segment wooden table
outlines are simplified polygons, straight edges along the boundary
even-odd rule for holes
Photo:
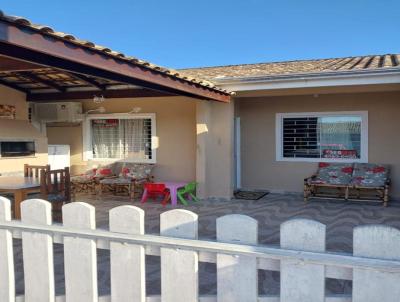
[[[27,199],[27,193],[36,190],[34,189],[40,190],[40,180],[37,178],[19,176],[0,176],[0,192],[8,192],[14,194],[14,217],[17,219],[21,219],[21,211],[20,206],[21,202]]]

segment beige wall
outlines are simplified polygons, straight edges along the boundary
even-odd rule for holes
[[[156,113],[156,134],[159,139],[159,147],[157,150],[157,162],[153,173],[156,179],[163,180],[190,181],[195,180],[196,148],[196,102],[192,99],[180,97],[171,97],[167,98],[120,99],[108,99],[100,105],[106,108],[106,113],[125,113],[131,111],[133,107],[141,107],[140,113]],[[85,170],[88,163],[83,161],[82,156],[82,129],[80,125],[73,127],[47,127],[49,144],[67,144],[71,146],[71,163],[73,173],[78,173]],[[82,102],[84,111],[100,107],[92,101],[87,100]]]
[[[400,126],[400,91],[395,92],[382,92],[322,95],[315,97],[311,95],[273,97],[241,98],[237,100],[237,113],[241,118],[242,186],[246,188],[298,192],[302,190],[303,178],[312,174],[316,169],[317,163],[293,162],[277,162],[275,158],[275,113],[298,112],[341,111],[368,111],[369,117],[369,162],[386,163],[392,165],[393,196],[400,198],[400,138],[398,134]]]
[[[27,120],[28,118],[28,103],[26,102],[26,98],[25,94],[16,90],[0,85],[0,104],[5,105],[14,105],[16,108],[16,119],[19,120]]]
[[[0,158],[0,173],[4,175],[7,174],[21,173],[23,170],[23,165],[26,163],[33,165],[43,165],[47,164],[47,138],[37,130],[30,124],[28,122],[28,103],[27,105],[25,94],[9,88],[0,85],[0,104],[13,105],[16,107],[16,120],[0,120],[0,140],[35,140],[36,154],[33,156],[9,158]]]

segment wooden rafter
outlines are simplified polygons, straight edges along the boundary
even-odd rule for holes
[[[105,90],[107,86],[99,83],[95,80],[84,75],[77,73],[69,73],[72,77],[76,78],[86,83],[91,86],[93,86],[99,89],[100,90]]]
[[[60,86],[54,82],[43,78],[38,76],[39,75],[33,74],[34,73],[23,71],[25,72],[19,72],[23,77],[28,78],[36,82],[38,82],[44,84],[49,87],[57,90],[60,92],[65,92],[66,89],[65,88]]]
[[[0,85],[2,85],[16,90],[22,92],[29,94],[29,90],[19,86],[13,83],[6,81],[2,79],[0,79]]]

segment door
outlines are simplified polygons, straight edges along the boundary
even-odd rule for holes
[[[63,169],[66,167],[70,167],[70,146],[68,145],[48,145],[48,163],[49,163],[52,170],[59,169]]]

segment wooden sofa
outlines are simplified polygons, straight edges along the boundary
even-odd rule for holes
[[[154,166],[154,164],[136,163],[131,163],[127,162],[125,163],[116,163],[112,166],[112,170],[113,176],[104,177],[103,179],[99,180],[99,193],[101,194],[106,191],[111,192],[115,195],[120,194],[127,194],[132,201],[135,197],[135,194],[142,194],[144,187],[144,183],[152,181],[151,173]]]
[[[308,201],[309,197],[326,198],[336,198],[348,200],[374,200],[382,203],[386,207],[389,200],[390,179],[389,174],[390,170],[388,166],[384,165],[369,163],[319,163],[317,172],[313,175],[304,179],[304,201]]]
[[[148,164],[124,162],[116,162],[101,166],[89,170],[82,174],[71,177],[72,191],[74,195],[80,192],[96,194],[97,190],[100,194],[104,191],[110,191],[115,194],[122,193],[127,193],[132,198],[134,197],[134,193],[142,190],[142,183],[152,180],[151,172],[154,166],[153,164]]]

